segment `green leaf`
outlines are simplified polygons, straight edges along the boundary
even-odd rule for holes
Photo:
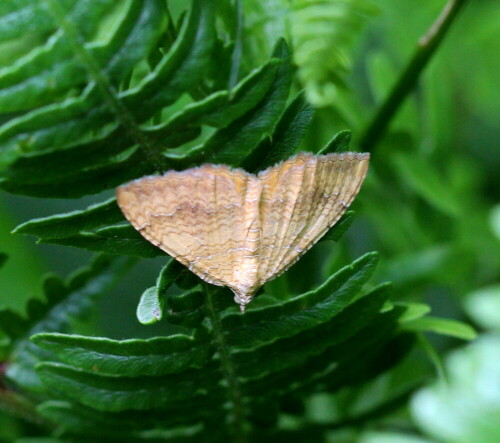
[[[351,131],[345,130],[339,132],[322,148],[318,151],[318,155],[323,155],[336,152],[348,151],[352,135]]]
[[[271,60],[254,70],[238,83],[231,92],[227,105],[219,108],[215,112],[207,113],[203,117],[204,123],[217,128],[222,128],[249,112],[264,99],[275,79],[277,71],[281,64],[281,60],[272,57]]]
[[[337,315],[333,321],[325,321],[318,315],[315,325],[312,321],[310,327],[307,331],[299,331],[294,335],[285,338],[277,336],[275,340],[269,344],[233,354],[233,359],[241,376],[255,378],[265,374],[272,373],[290,367],[301,366],[310,356],[315,356],[348,339],[372,322],[381,309],[388,296],[390,285],[384,285],[367,294],[357,301],[346,308]],[[263,360],[266,364],[262,365]]]
[[[161,410],[109,412],[97,411],[89,407],[63,401],[48,401],[41,404],[37,409],[39,413],[68,434],[78,434],[90,437],[89,443],[106,435],[106,440],[117,439],[121,442],[131,442],[145,439],[143,434],[136,432],[142,429],[170,429],[180,425],[190,425],[189,420],[196,421],[207,415],[210,405],[200,401],[199,408],[194,408],[190,417],[183,416],[175,407]],[[176,429],[172,431],[172,440],[165,441],[183,441],[182,432],[175,433]],[[200,432],[199,426],[194,430],[188,430],[188,435],[196,434]],[[166,437],[169,433],[164,431],[162,437]],[[188,439],[187,441],[195,442]]]
[[[225,163],[237,167],[257,146],[264,136],[271,134],[285,105],[291,82],[291,71],[289,50],[285,42],[281,40],[277,44],[272,56],[282,61],[266,94],[259,104],[253,107],[251,111],[247,113],[226,127],[217,131],[205,143],[203,149],[211,153],[206,160],[216,163]]]
[[[181,128],[204,124],[218,128],[223,128],[250,111],[264,99],[275,79],[277,71],[281,63],[279,59],[271,58],[271,60],[252,72],[239,83],[229,95],[228,91],[220,91],[199,102],[188,105],[181,111],[173,116],[168,122],[155,130],[155,137],[160,138],[162,134],[169,135],[173,130],[177,131]],[[175,154],[168,155],[169,158],[176,158]]]
[[[218,91],[199,101],[187,104],[182,110],[171,116],[169,120],[161,125],[149,127],[146,130],[148,135],[152,136],[156,139],[160,139],[162,136],[171,137],[173,131],[186,130],[187,128],[198,127],[202,125],[208,125],[216,127],[221,124],[225,123],[224,117],[230,118],[230,116],[224,116],[226,109],[230,106],[229,101],[229,95],[228,91]],[[166,146],[172,147],[171,142]]]
[[[86,141],[69,146],[62,149],[39,153],[27,154],[19,158],[11,164],[5,175],[9,181],[28,184],[39,183],[44,184],[67,180],[74,180],[74,176],[83,170],[100,166],[106,162],[114,163],[120,161],[114,157],[118,154],[122,154],[131,148],[130,137],[121,127],[114,125],[113,130],[105,130],[103,134],[90,141]],[[143,128],[143,134],[155,147],[154,151],[160,151],[166,148],[175,148],[194,139],[199,136],[201,130],[198,126],[178,127],[172,133],[172,127],[168,124]],[[45,168],[45,173],[42,177],[39,172],[41,168]]]
[[[355,211],[347,211],[339,220],[319,241],[333,241],[338,242],[343,236],[347,231],[351,225],[354,219]]]
[[[225,104],[212,112],[209,112],[199,116],[203,123],[219,128],[224,128],[242,116],[248,113],[264,99],[275,79],[277,71],[282,61],[272,57],[271,60],[252,72],[238,84]],[[165,157],[174,161],[176,169],[189,167],[196,163],[207,159],[211,153],[209,149],[217,150],[219,146],[212,144],[209,146],[205,145],[196,147],[189,152],[180,154],[171,150],[165,153]],[[167,134],[173,130],[178,131],[180,122],[181,126],[193,113],[197,115],[200,109],[190,108],[189,105],[185,108],[188,114],[180,113],[158,130]],[[224,92],[225,96],[228,94]]]
[[[212,2],[193,0],[189,14],[177,39],[167,55],[158,65],[153,73],[149,76],[135,89],[131,90],[123,95],[124,104],[128,109],[133,111],[135,118],[139,121],[143,121],[151,116],[153,112],[172,103],[180,97],[183,92],[189,91],[196,82],[202,77],[203,67],[209,64],[215,38],[213,22],[214,18]]]
[[[380,316],[380,323],[375,323],[371,329],[366,329],[362,337],[358,335],[357,340],[362,339],[362,346],[354,347],[355,341],[338,347],[335,352],[343,355],[341,360],[342,364],[331,373],[319,379],[317,383],[324,389],[336,391],[348,387],[363,385],[389,371],[402,362],[408,355],[415,345],[415,337],[408,333],[396,333],[395,325],[397,321],[398,312],[392,314],[387,313]],[[330,352],[329,357],[334,357]]]
[[[68,335],[56,333],[42,333],[31,337],[32,342],[39,346],[56,354],[61,361],[97,374],[134,377],[141,376],[154,376],[172,374],[194,367],[199,367],[206,363],[210,356],[210,346],[205,342],[191,336],[179,334],[142,340],[135,339],[118,341],[104,338],[94,338],[75,335]]]
[[[471,326],[459,321],[428,316],[409,321],[404,323],[404,328],[413,331],[421,331],[432,332],[465,340],[472,340],[477,337],[477,333]]]
[[[123,215],[116,203],[116,198],[111,198],[101,203],[90,206],[84,210],[77,210],[69,213],[50,216],[31,220],[16,227],[12,232],[16,234],[26,234],[35,235],[42,239],[60,238],[69,237],[84,231],[89,231],[105,225],[111,225],[121,222],[125,220]]]
[[[81,170],[75,177],[72,173],[53,182],[45,183],[44,181],[37,183],[27,183],[15,182],[4,179],[0,180],[0,188],[12,194],[27,195],[35,197],[48,198],[78,198],[86,195],[99,193],[106,190],[113,189],[124,182],[129,181],[135,178],[152,173],[154,168],[144,161],[144,155],[137,147],[118,161],[114,160],[94,168]]]
[[[431,310],[430,306],[426,304],[421,303],[407,302],[395,302],[394,305],[403,307],[405,310],[404,314],[401,316],[399,320],[401,323],[410,322],[421,318],[428,314]]]
[[[300,365],[291,367],[257,378],[249,380],[245,385],[245,389],[253,395],[271,397],[297,391],[308,392],[317,389],[330,392],[349,386],[353,386],[374,378],[400,362],[412,347],[413,341],[408,339],[409,335],[394,335],[397,324],[397,311],[379,315],[375,320],[348,339],[328,348],[323,352],[308,359]],[[308,374],[305,378],[299,374]]]
[[[155,323],[162,319],[163,315],[163,304],[162,300],[158,295],[156,286],[146,289],[141,296],[137,309],[136,314],[138,319],[140,323],[146,325]]]
[[[147,325],[155,323],[162,319],[167,290],[175,281],[179,275],[178,268],[175,263],[174,259],[170,259],[168,263],[163,267],[157,279],[156,286],[146,289],[141,298],[137,308],[137,317],[140,323]]]
[[[293,101],[289,104],[278,122],[272,135],[262,141],[259,145],[243,163],[241,166],[246,170],[253,172],[271,167],[295,153],[306,131],[312,120],[314,113],[313,108],[305,101],[304,94],[302,93],[297,95]]]
[[[2,2],[2,7],[0,11],[0,20],[3,26],[0,31],[0,41],[6,41],[18,37],[20,32],[27,32],[44,33],[53,28],[53,20],[44,7],[38,3],[33,3],[28,0],[23,1],[10,1]]]
[[[37,367],[37,374],[50,389],[72,399],[99,410],[116,412],[129,409],[142,410],[164,407],[169,404],[179,402],[178,406],[181,407],[183,401],[188,401],[192,406],[196,405],[198,397],[203,398],[207,393],[216,394],[220,389],[214,383],[214,367],[206,367],[204,371],[188,370],[178,374],[170,374],[163,376],[142,376],[133,378],[121,376],[109,376],[88,372],[57,363],[40,363]]]
[[[279,337],[288,337],[315,325],[320,321],[326,321],[332,318],[350,304],[361,287],[370,277],[373,273],[378,257],[377,253],[369,253],[337,272],[316,289],[292,298],[284,302],[274,304],[259,308],[252,308],[251,304],[245,315],[229,313],[222,317],[222,324],[228,343],[234,346],[244,345],[250,347],[274,341]]]
[[[163,251],[146,240],[129,224],[124,226],[112,226],[99,229],[91,233],[82,233],[72,236],[60,238],[46,238],[39,241],[41,243],[55,244],[80,248],[89,250],[95,252],[101,252],[114,255],[128,255],[133,257],[152,258],[163,255],[166,255]]]

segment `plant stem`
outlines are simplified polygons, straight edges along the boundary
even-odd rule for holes
[[[212,290],[207,283],[203,283],[207,300],[207,307],[209,316],[212,324],[213,332],[219,353],[222,367],[228,386],[228,394],[232,405],[234,417],[233,426],[233,431],[235,442],[243,443],[247,441],[244,429],[244,412],[243,397],[241,391],[240,384],[235,371],[227,344],[225,339],[219,314],[215,307],[214,303]]]
[[[359,143],[359,147],[361,151],[368,152],[372,151],[384,134],[392,119],[405,99],[415,86],[419,77],[447,33],[458,14],[469,0],[450,0],[447,4],[438,18],[429,29],[423,37],[421,37],[412,57],[390,93],[364,132]]]

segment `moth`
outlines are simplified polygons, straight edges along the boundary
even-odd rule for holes
[[[356,196],[367,173],[369,153],[344,152],[321,155],[302,153],[256,174],[222,165],[207,164],[182,171],[170,171],[162,175],[144,177],[121,186],[116,191],[118,204],[127,219],[145,238],[187,267],[204,281],[215,285],[230,287],[242,312],[262,285],[282,274],[308,250],[339,220]]]

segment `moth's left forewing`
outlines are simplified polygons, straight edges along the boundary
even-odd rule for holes
[[[129,221],[145,238],[185,265],[201,278],[213,284],[233,287],[239,284],[237,272],[241,264],[242,246],[247,235],[247,216],[248,210],[245,203],[248,186],[252,179],[250,175],[240,170],[232,170],[224,166],[204,165],[204,166],[180,172],[171,171],[161,176],[146,177],[127,184],[117,189],[117,202]]]

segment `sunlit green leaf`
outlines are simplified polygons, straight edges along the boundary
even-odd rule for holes
[[[457,338],[465,340],[472,340],[477,337],[477,333],[470,325],[456,320],[426,316],[410,321],[405,322],[404,327],[409,330],[416,331],[425,331],[432,332]]]

